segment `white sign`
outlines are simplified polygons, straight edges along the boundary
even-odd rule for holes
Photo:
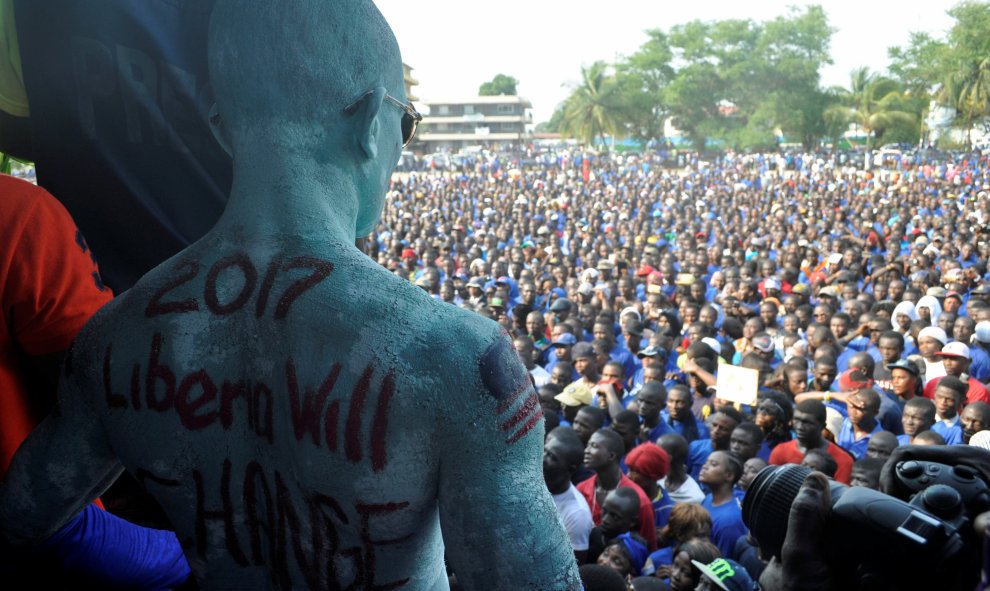
[[[718,398],[727,401],[755,406],[757,399],[759,371],[752,369],[740,367],[727,364],[722,364],[718,368],[716,387]]]

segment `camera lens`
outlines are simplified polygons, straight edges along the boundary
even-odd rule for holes
[[[743,520],[767,557],[780,555],[786,534],[790,508],[805,478],[812,471],[805,467],[791,464],[780,466],[767,466],[757,475],[744,497],[742,509]]]

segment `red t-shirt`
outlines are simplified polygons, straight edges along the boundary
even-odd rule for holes
[[[805,455],[798,449],[796,438],[773,447],[768,464],[774,465],[793,464],[800,464]],[[853,462],[852,456],[834,443],[828,442],[828,453],[835,459],[837,466],[835,480],[848,485],[850,481]]]
[[[966,404],[976,401],[980,401],[990,403],[990,394],[985,386],[981,382],[970,376],[968,379],[968,388],[966,400]],[[925,386],[923,394],[928,399],[934,399],[934,391],[942,377],[930,379]]]
[[[627,487],[635,490],[640,500],[639,527],[639,533],[647,542],[651,552],[656,550],[656,533],[655,518],[652,503],[647,497],[641,488],[624,474],[620,478],[618,488]],[[593,520],[595,525],[601,525],[601,507],[597,502],[594,491],[597,478],[597,474],[579,483],[576,487],[588,503],[592,513]]]
[[[24,181],[0,174],[0,325],[0,477],[4,475],[16,449],[43,417],[44,405],[32,399],[24,382],[21,365],[23,356],[39,356],[67,350],[75,336],[89,318],[113,296],[110,289],[104,287],[91,253],[69,214],[60,203],[44,190]]]

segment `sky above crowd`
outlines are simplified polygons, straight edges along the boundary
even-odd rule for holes
[[[557,104],[564,100],[579,78],[581,66],[601,60],[611,63],[636,51],[648,39],[644,31],[655,28],[664,30],[694,20],[750,19],[761,22],[786,14],[789,6],[822,5],[835,32],[830,46],[833,63],[822,69],[823,84],[848,86],[849,72],[862,65],[881,71],[888,67],[887,47],[906,45],[911,31],[925,31],[940,39],[954,22],[946,13],[959,0],[929,0],[925,2],[905,2],[901,0],[826,0],[814,3],[791,0],[760,0],[756,2],[713,0],[662,2],[642,0],[612,0],[605,2],[550,0],[497,0],[493,2],[464,2],[460,0],[430,0],[424,3],[407,0],[375,0],[396,34],[405,62],[414,68],[413,74],[420,84],[413,92],[422,100],[451,100],[476,95],[479,86],[501,72],[519,80],[518,93],[533,102],[534,123],[548,120]]]

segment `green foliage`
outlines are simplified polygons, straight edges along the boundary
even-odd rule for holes
[[[480,96],[517,95],[517,90],[518,80],[514,77],[505,75],[500,73],[491,80],[480,85],[478,93]]]
[[[924,33],[913,33],[906,47],[889,48],[889,75],[860,68],[853,73],[849,88],[822,88],[820,78],[822,66],[831,63],[830,44],[834,32],[821,6],[793,7],[784,15],[762,22],[746,19],[689,22],[666,29],[646,30],[647,39],[637,51],[611,65],[601,61],[582,69],[581,80],[542,129],[561,132],[591,144],[606,135],[633,138],[643,141],[662,137],[668,119],[697,149],[713,143],[738,149],[774,149],[781,134],[810,148],[825,140],[837,143],[850,125],[866,133],[868,146],[889,141],[916,142],[931,99],[957,110],[957,125],[969,128],[990,114],[990,2],[965,0],[948,12],[957,22],[943,40]]]
[[[593,145],[597,139],[603,139],[605,135],[613,136],[621,130],[620,118],[625,106],[625,99],[622,95],[620,86],[610,67],[605,62],[599,61],[582,69],[580,82],[563,104],[560,125],[560,132],[570,137],[576,138],[589,145]]]
[[[839,93],[839,102],[829,107],[829,119],[850,123],[866,134],[866,148],[879,144],[887,129],[900,128],[902,133],[910,133],[917,128],[919,119],[918,114],[910,109],[914,106],[903,92],[899,83],[892,78],[870,72],[868,68],[862,67],[853,71],[851,75],[850,88]]]
[[[890,71],[914,95],[921,97],[932,96],[940,105],[954,109],[956,114],[954,124],[966,130],[968,135],[975,123],[990,115],[990,34],[990,3],[968,0],[953,7],[948,13],[956,22],[944,40],[936,40],[925,34],[913,34],[906,48],[892,48],[889,53],[892,60]]]

